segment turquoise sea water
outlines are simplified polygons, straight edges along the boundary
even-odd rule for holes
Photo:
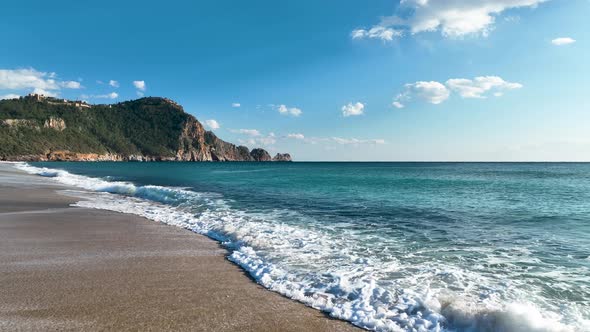
[[[590,331],[590,164],[557,163],[32,163],[21,168],[85,190],[83,206],[132,213],[208,235],[224,243],[231,252],[229,259],[243,267],[263,286],[369,330],[395,331]]]

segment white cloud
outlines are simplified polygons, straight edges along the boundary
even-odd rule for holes
[[[81,83],[76,81],[64,81],[66,82],[61,82],[61,84],[60,85],[65,88],[72,89],[78,89],[82,88]]]
[[[266,146],[272,145],[276,143],[276,139],[274,136],[270,136],[270,135],[266,137],[257,138],[256,141],[259,145]]]
[[[495,96],[501,96],[503,90],[510,90],[522,88],[522,84],[509,82],[506,81],[500,77],[496,76],[480,76],[472,80],[460,78],[458,79],[450,79],[445,83],[452,91],[457,93],[464,98],[486,98],[484,94],[490,91],[493,91]]]
[[[392,41],[394,37],[400,37],[403,35],[402,31],[397,30],[381,26],[375,26],[368,30],[362,29],[357,29],[352,31],[351,35],[352,39],[363,39],[367,38],[372,39],[380,39],[384,41]]]
[[[255,137],[244,140],[245,139],[237,139],[240,144],[248,145],[252,147],[261,146],[271,146],[275,144],[277,140],[274,134],[270,133],[270,134],[264,137]]]
[[[57,74],[52,72],[51,73],[38,71],[32,68],[28,69],[0,69],[0,90],[28,90],[32,89],[34,93],[41,93],[47,96],[57,96],[58,92],[61,88],[72,89],[78,89],[82,87],[79,81],[60,81],[56,80]]]
[[[449,98],[450,92],[444,84],[434,81],[418,81],[418,82],[406,84],[404,92],[397,96],[395,102],[401,103],[399,104],[403,106],[402,101],[407,101],[416,98],[420,99],[432,104],[439,104]]]
[[[110,80],[108,83],[111,87],[118,88],[120,85],[118,81],[114,80]],[[145,84],[144,85],[145,87]]]
[[[15,99],[20,97],[20,95],[14,94],[5,94],[7,95],[0,96],[0,100],[11,99]]]
[[[114,92],[111,92],[111,93],[99,95],[81,95],[80,98],[85,99],[115,99],[119,97],[118,93]]]
[[[220,127],[219,123],[215,120],[214,119],[210,119],[205,121],[205,125],[209,127],[209,128],[213,130],[217,129],[221,128]]]
[[[230,131],[232,132],[242,134],[250,136],[255,137],[261,136],[261,134],[258,130],[254,129],[239,129],[235,130],[236,129]]]
[[[485,36],[493,29],[496,17],[508,10],[522,8],[533,8],[547,0],[454,0],[450,1],[422,0],[401,0],[400,5],[400,14],[383,18],[380,25],[384,27],[398,27],[407,29],[413,34],[430,31],[440,31],[444,37],[462,37],[468,35],[481,35]]]
[[[364,139],[350,138],[332,137],[331,140],[336,143],[338,144],[345,145],[352,145],[371,144],[385,144],[385,140],[383,139]]]
[[[503,19],[507,22],[515,22],[513,23],[519,22],[521,18],[519,17],[521,16],[509,15],[511,16],[507,16]]]
[[[352,116],[356,116],[364,114],[364,104],[358,102],[356,103],[349,103],[341,108],[343,116],[346,117]]]
[[[279,112],[280,113],[284,115],[291,115],[295,117],[297,117],[299,116],[303,113],[301,109],[294,107],[290,108],[285,105],[279,105],[277,109]]]
[[[307,143],[316,145],[319,144],[326,144],[329,146],[330,144],[347,145],[353,146],[370,145],[377,145],[386,144],[386,141],[383,139],[363,139],[353,138],[331,137],[312,137],[310,138],[306,138],[303,140]]]
[[[230,105],[234,108],[238,108],[241,107],[241,104],[239,103],[233,103]]]
[[[133,84],[135,88],[141,91],[145,91],[146,89],[146,85],[145,81],[141,80],[142,81],[133,81]]]
[[[58,93],[56,92],[43,89],[39,88],[35,88],[32,93],[46,96],[47,97],[57,97],[58,95]]]
[[[105,98],[114,99],[118,98],[119,94],[115,92],[111,92],[111,93],[104,95],[100,95],[95,98]]]
[[[501,97],[505,91],[519,89],[523,87],[521,83],[509,82],[498,76],[480,76],[473,79],[457,78],[447,80],[445,84],[439,82],[433,81],[428,82],[422,81],[405,85],[404,91],[397,96],[392,104],[395,108],[401,108],[405,107],[405,102],[415,99],[419,99],[434,104],[440,104],[449,98],[452,92],[456,93],[463,98],[486,98],[488,93],[490,93],[497,97]]]
[[[556,38],[551,41],[552,44],[558,46],[566,45],[575,43],[576,41],[575,39],[568,37],[559,37],[561,38]]]
[[[18,69],[14,70],[6,69],[0,69],[0,89],[8,89],[12,90],[27,89],[33,89],[56,90],[60,89],[60,85],[53,79],[51,73],[41,72],[34,69]]]
[[[303,134],[299,133],[291,133],[293,134],[288,134],[287,137],[292,139],[303,140],[305,139],[305,136]]]

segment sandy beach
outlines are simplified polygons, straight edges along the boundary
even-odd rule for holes
[[[318,311],[269,291],[253,282],[242,270],[224,257],[229,253],[213,240],[186,230],[161,224],[135,216],[68,206],[78,199],[59,193],[67,187],[57,186],[40,177],[28,175],[15,170],[7,164],[0,164],[0,331],[95,330],[180,330],[203,331],[350,331],[358,329],[348,323],[330,318]]]

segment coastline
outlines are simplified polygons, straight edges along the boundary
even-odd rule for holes
[[[321,312],[265,289],[251,280],[244,271],[226,259],[228,252],[213,240],[187,230],[158,223],[137,216],[107,211],[68,206],[80,199],[62,195],[57,191],[71,189],[49,183],[41,177],[26,174],[0,162],[0,296],[3,300],[0,310],[0,330],[173,330],[244,331],[278,330],[285,331],[358,331],[359,329],[346,322],[330,318]]]

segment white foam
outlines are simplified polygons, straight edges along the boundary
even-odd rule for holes
[[[266,211],[258,213],[236,210],[218,194],[196,192],[184,189],[153,186],[137,186],[129,182],[109,181],[72,174],[65,171],[34,167],[27,164],[16,164],[17,167],[30,173],[45,176],[61,183],[92,191],[83,194],[84,199],[75,206],[108,210],[137,215],[204,234],[223,243],[231,252],[229,259],[248,271],[257,282],[269,289],[367,329],[378,331],[575,331],[590,330],[588,322],[588,308],[577,307],[556,309],[554,304],[544,302],[542,297],[519,280],[507,280],[508,276],[495,276],[437,261],[424,261],[418,264],[417,259],[424,256],[425,252],[408,252],[405,259],[401,252],[402,245],[394,239],[364,239],[352,228],[325,227],[292,211]],[[504,263],[512,258],[502,259],[502,255],[491,257],[489,261]]]

